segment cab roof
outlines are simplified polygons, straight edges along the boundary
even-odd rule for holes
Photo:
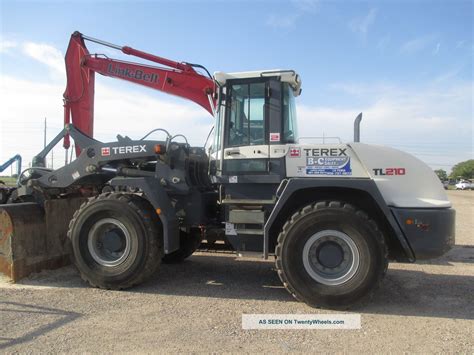
[[[279,77],[281,81],[289,83],[294,92],[294,96],[298,96],[301,92],[301,88],[302,82],[300,76],[293,70],[274,69],[272,70],[251,71],[243,72],[236,72],[232,73],[216,72],[214,74],[214,79],[221,85],[225,85],[227,80],[240,79],[256,78],[265,77],[271,77],[275,76]]]

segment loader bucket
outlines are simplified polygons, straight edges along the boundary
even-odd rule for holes
[[[0,205],[0,272],[15,282],[34,272],[38,272],[45,269],[54,269],[70,264],[70,246],[67,239],[67,231],[69,223],[74,213],[85,200],[84,198],[74,198],[61,200],[47,200],[43,207],[35,203],[23,203]]]

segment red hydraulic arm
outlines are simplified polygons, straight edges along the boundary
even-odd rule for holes
[[[85,36],[78,32],[74,32],[71,37],[65,59],[66,63],[67,85],[64,95],[64,121],[65,125],[72,122],[80,131],[93,138],[94,104],[94,80],[95,72],[108,76],[125,80],[191,100],[213,114],[215,107],[215,84],[214,80],[197,72],[194,68],[202,66],[177,62],[140,51],[127,46],[121,47]],[[90,54],[83,40],[87,40],[120,50],[124,53],[160,64],[169,68],[151,66],[112,59],[102,55]],[[65,136],[64,147],[69,148],[69,137]],[[76,154],[80,154],[80,148],[76,147]]]

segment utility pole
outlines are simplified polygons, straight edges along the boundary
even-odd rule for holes
[[[46,137],[47,123],[47,119],[45,116],[44,121],[44,149],[46,146]]]

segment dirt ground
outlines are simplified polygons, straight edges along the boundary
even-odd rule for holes
[[[164,265],[158,275],[145,284],[128,291],[106,291],[90,288],[82,281],[72,267],[37,274],[17,284],[11,284],[3,280],[0,284],[0,352],[102,352],[157,352],[164,353],[187,352],[311,352],[315,351],[362,352],[453,352],[474,353],[474,191],[448,191],[449,196],[457,211],[456,247],[442,258],[419,264],[391,264],[381,288],[370,302],[348,312],[362,315],[362,328],[357,330],[242,330],[241,313],[307,313],[324,314],[337,312],[311,308],[294,300],[282,287],[271,262],[257,261],[223,254],[197,253],[181,265]]]

